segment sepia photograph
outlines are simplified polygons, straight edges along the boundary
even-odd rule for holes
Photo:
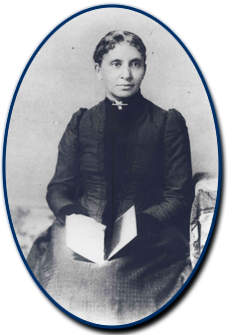
[[[63,312],[82,323],[101,328],[124,328],[136,325],[157,316],[175,301],[187,286],[202,262],[214,227],[220,197],[222,157],[218,122],[210,91],[201,70],[187,47],[167,25],[151,14],[132,7],[106,5],[85,9],[60,21],[34,50],[20,78],[12,101],[5,134],[3,177],[6,206],[14,237],[21,256],[35,282],[46,296]]]

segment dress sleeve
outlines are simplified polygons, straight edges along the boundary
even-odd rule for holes
[[[153,205],[143,211],[143,213],[150,214],[159,220],[168,222],[181,215],[191,210],[190,209],[193,197],[192,175],[190,145],[187,128],[184,118],[179,112],[174,109],[168,111],[166,119],[164,138],[164,183],[163,200],[161,203]]]
[[[80,120],[83,114],[84,110],[80,109],[77,113],[73,114],[72,118],[67,127],[62,137],[58,147],[58,157],[57,161],[56,170],[54,176],[48,185],[46,198],[50,208],[54,213],[56,217],[59,217],[64,208],[68,208],[68,213],[71,207],[74,208],[74,200],[76,195],[76,191],[80,184],[81,183],[79,159],[80,155],[79,150],[79,134],[78,129]]]

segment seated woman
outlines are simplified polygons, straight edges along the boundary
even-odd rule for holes
[[[40,283],[52,298],[70,313],[87,321],[107,325],[121,325],[139,320],[155,312],[172,298],[181,287],[191,270],[189,256],[189,218],[193,194],[190,149],[188,134],[184,118],[177,110],[165,111],[144,98],[139,90],[146,71],[146,49],[141,39],[135,34],[125,31],[112,31],[101,40],[95,49],[94,56],[96,74],[105,86],[105,99],[90,109],[81,109],[73,115],[60,142],[56,172],[48,186],[47,201],[56,218],[53,225],[36,240],[28,257],[28,263]],[[108,261],[100,266],[89,261],[66,247],[65,234],[65,216],[75,213],[90,217],[106,226],[105,235],[105,253],[109,251],[114,221],[134,205],[135,206],[137,226],[137,236]]]

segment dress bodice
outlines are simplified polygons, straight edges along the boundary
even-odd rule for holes
[[[110,212],[110,218],[112,222],[126,210],[135,203],[135,189],[134,180],[132,177],[132,169],[134,158],[134,148],[136,140],[137,125],[143,113],[143,103],[145,99],[139,94],[120,109],[107,98],[105,99],[104,104],[105,112],[103,121],[104,125],[100,134],[92,132],[90,138],[82,135],[80,144],[81,150],[81,160],[80,167],[84,181],[84,194],[81,199],[82,206],[86,208],[90,216],[94,217],[97,221],[102,222],[103,213],[107,220]],[[135,169],[140,172],[141,166],[139,161]],[[97,155],[101,150],[104,155]],[[144,168],[143,174],[147,174]]]
[[[180,113],[175,110],[165,111],[144,98],[140,93],[132,99],[130,104],[122,110],[118,110],[107,98],[89,110],[83,109],[74,114],[59,144],[58,160],[55,175],[48,186],[47,199],[50,207],[57,217],[60,210],[66,206],[75,206],[80,204],[84,214],[94,218],[97,222],[102,222],[105,215],[107,221],[113,221],[135,204],[136,214],[143,212],[152,216],[158,220],[167,222],[174,221],[179,222],[178,217],[182,218],[182,226],[184,221],[183,217],[189,214],[193,193],[190,148],[187,128],[184,119]]]

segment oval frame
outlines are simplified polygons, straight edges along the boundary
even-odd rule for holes
[[[219,134],[218,144],[219,146],[219,151],[221,147],[220,143],[221,139],[220,140],[221,135]],[[220,201],[220,187],[218,187],[218,191],[219,203]],[[217,213],[217,209],[216,207],[215,214],[215,221],[216,219]],[[21,257],[23,255],[20,255],[20,259]],[[217,122],[217,118],[215,121]],[[222,143],[222,147],[223,149],[223,145]],[[217,108],[215,107],[214,107],[215,109]],[[215,115],[214,116],[215,118]],[[24,265],[25,267],[25,264]],[[28,269],[27,270],[28,272]]]

